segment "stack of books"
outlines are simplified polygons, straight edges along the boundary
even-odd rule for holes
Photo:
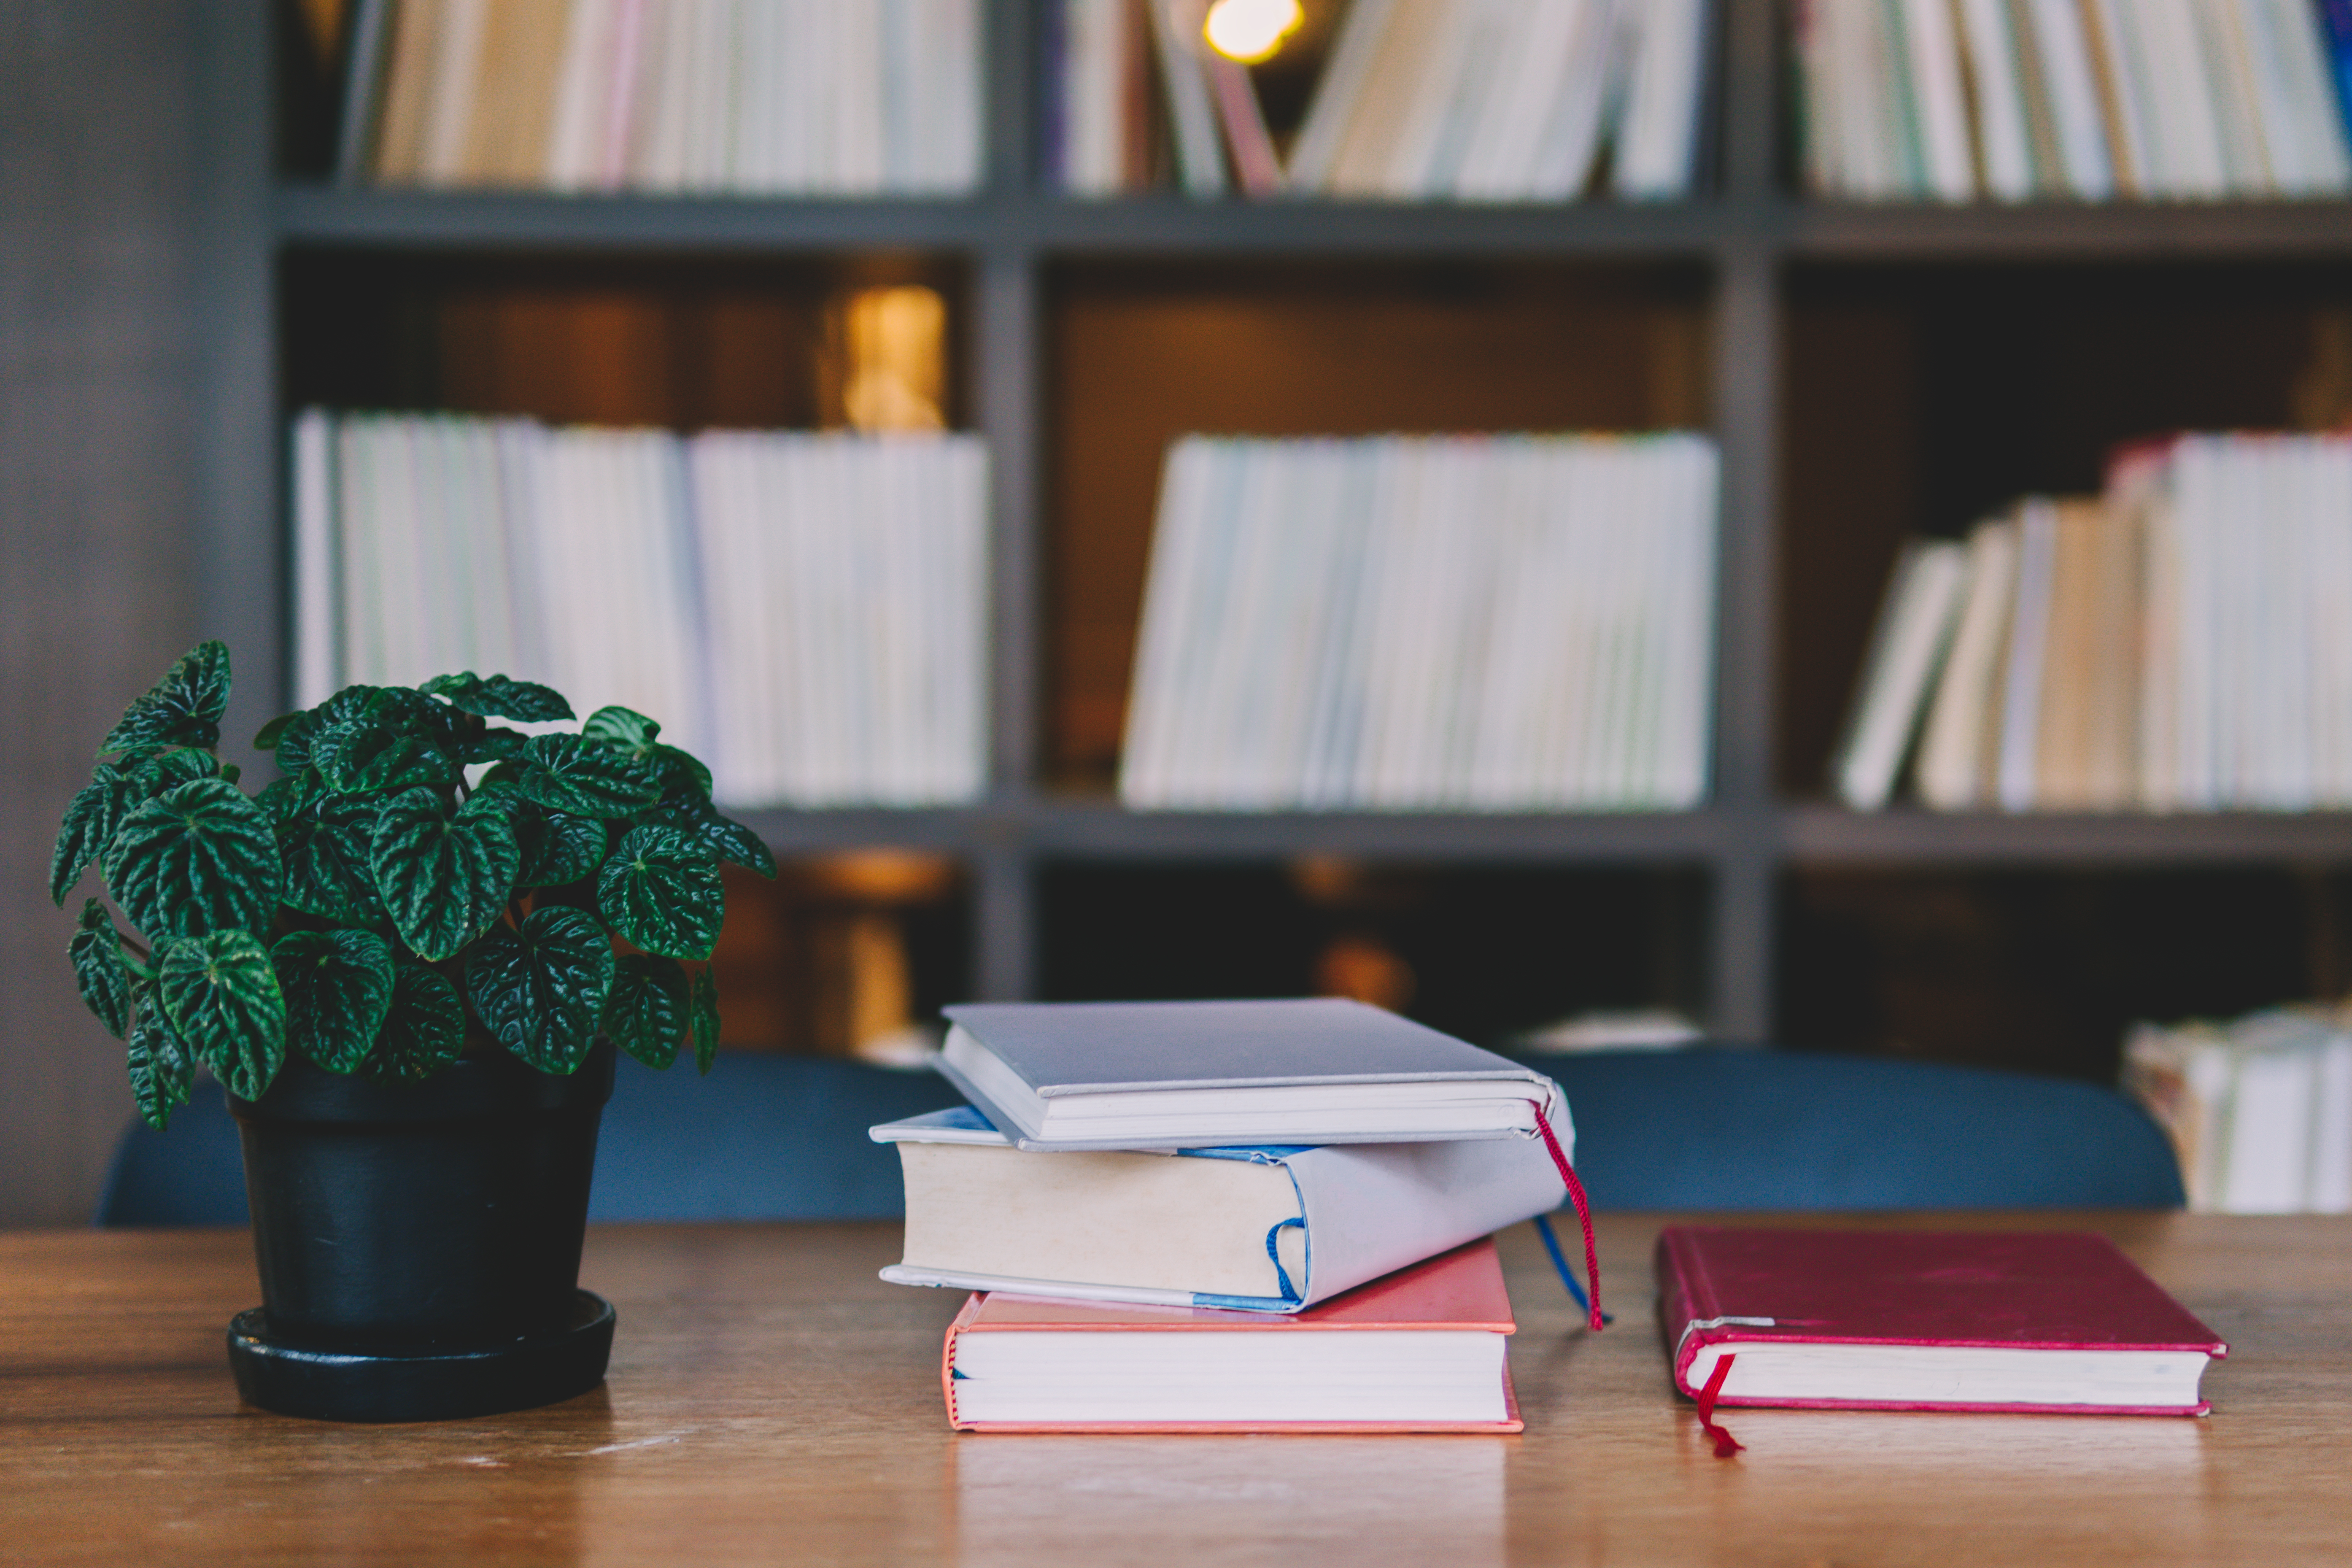
[[[2352,44],[2352,11],[2333,0],[1804,0],[1793,7],[1805,171],[1816,195],[1867,200],[2201,199],[2340,196],[2352,183],[2343,101],[2332,66]]]
[[[1633,436],[1479,436],[1288,440],[1188,437],[1173,445],[1165,465],[1119,781],[1121,800],[1136,809],[1685,810],[1703,800],[1707,774],[1717,522],[1717,459],[1712,441],[1692,433]]]
[[[2124,1082],[2165,1130],[2174,1144],[2191,1210],[2216,1213],[2352,1213],[2352,1019],[2343,1006],[2276,1008],[2227,1023],[2140,1024],[2126,1043]]]
[[[1207,0],[1057,0],[1051,9],[1045,161],[1050,176],[1072,195],[1112,195],[1149,186],[1164,156],[1188,195],[1301,195],[1400,200],[1566,203],[1596,190],[1635,200],[1683,199],[1693,187],[1711,27],[1707,0],[1352,0],[1339,24],[1302,124],[1286,150],[1270,132],[1247,68],[1211,49],[1201,35]]]
[[[665,717],[666,737],[709,761],[716,797],[736,807],[931,805],[969,801],[985,785],[986,450],[973,436],[602,429],[446,416],[334,415],[313,409],[294,427],[297,700],[314,705],[345,684],[412,685],[447,670],[498,671]]]
[[[1329,1000],[957,1005],[939,1067],[971,1104],[871,1129],[900,1152],[908,1196],[904,1258],[884,1279],[975,1291],[948,1331],[942,1375],[950,1424],[973,1430],[1517,1431],[1504,1346],[1515,1326],[1490,1233],[1582,1197],[1568,1159],[1574,1136],[1559,1087],[1533,1070],[1370,1006]]]
[[[358,0],[349,35],[338,174],[344,184],[755,195],[959,195],[976,188],[981,175],[981,19],[978,0]]]
[[[1885,805],[1917,738],[1913,776],[1925,804],[1947,810],[2307,810],[2352,806],[2352,437],[2224,434],[2183,436],[2125,449],[2112,466],[2101,498],[2030,498],[1976,528],[1967,542],[1916,541],[1899,556],[1833,773],[1839,797],[1861,810]]]

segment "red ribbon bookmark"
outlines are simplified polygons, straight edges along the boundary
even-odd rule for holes
[[[1551,1127],[1541,1101],[1530,1101],[1538,1131],[1557,1167],[1578,1214],[1582,1234],[1589,1286],[1588,1301],[1590,1331],[1601,1332],[1605,1322],[1601,1305],[1596,1243],[1586,1194]]]
[[[1744,1446],[1738,1442],[1727,1429],[1713,1420],[1717,1401],[1736,1355],[1732,1353],[1725,1353],[1717,1361],[1704,1387],[1697,1395],[1697,1411],[1704,1433],[1712,1439],[1716,1458],[1727,1459],[1743,1450]]]

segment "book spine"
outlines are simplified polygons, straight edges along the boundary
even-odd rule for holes
[[[1672,1371],[1677,1388],[1686,1395],[1696,1396],[1685,1375],[1703,1344],[1701,1335],[1691,1332],[1691,1326],[1724,1315],[1691,1237],[1682,1226],[1668,1226],[1659,1234],[1654,1256],[1654,1274],[1659,1294],[1659,1319],[1662,1330],[1672,1341]]]

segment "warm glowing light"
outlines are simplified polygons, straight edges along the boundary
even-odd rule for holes
[[[1206,15],[1202,35],[1219,54],[1246,65],[1269,58],[1280,48],[1285,38],[1302,25],[1304,17],[1298,0],[1216,0]]]

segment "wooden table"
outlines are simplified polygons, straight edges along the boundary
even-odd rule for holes
[[[2116,1238],[2234,1346],[2207,1379],[2209,1420],[1739,1411],[1728,1417],[1748,1452],[1719,1462],[1670,1389],[1648,1302],[1651,1220],[1612,1216],[1601,1227],[1605,1288],[1616,1326],[1585,1336],[1525,1226],[1504,1240],[1521,1329],[1510,1353],[1528,1429],[1523,1437],[954,1436],[945,1428],[937,1373],[940,1332],[961,1297],[876,1281],[897,1250],[895,1225],[603,1228],[592,1233],[583,1280],[616,1301],[621,1333],[607,1386],[559,1407],[507,1417],[388,1429],[310,1424],[239,1407],[222,1355],[226,1320],[257,1298],[242,1232],[0,1234],[0,1562],[14,1563],[865,1563],[1264,1564],[1738,1563],[2321,1563],[2352,1559],[2352,1221],[2133,1215],[1931,1219],[1949,1226],[2093,1225]]]

